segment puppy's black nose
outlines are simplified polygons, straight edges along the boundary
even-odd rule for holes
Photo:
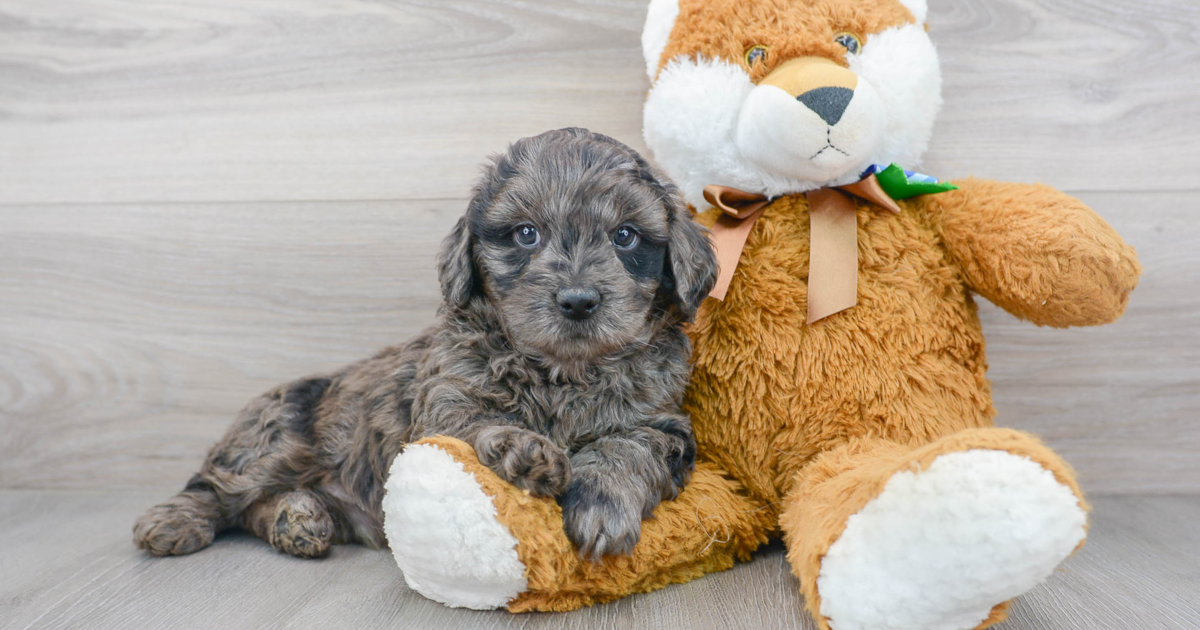
[[[587,319],[595,310],[601,301],[601,296],[597,290],[590,288],[571,287],[560,290],[557,294],[556,299],[562,313],[571,320],[581,321]]]
[[[844,113],[854,95],[854,91],[850,89],[841,87],[824,87],[811,90],[795,98],[816,113],[829,125],[836,125]]]

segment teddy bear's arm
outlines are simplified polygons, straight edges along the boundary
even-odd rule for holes
[[[918,198],[948,251],[961,270],[969,287],[1014,315],[1037,324],[1058,327],[1093,325],[1112,322],[1122,314],[1141,271],[1134,250],[1099,216],[1079,200],[1046,186],[969,179],[955,182],[961,189]]]
[[[652,518],[643,522],[639,541],[629,554],[607,556],[601,563],[582,558],[565,533],[562,508],[554,498],[534,496],[506,482],[479,461],[472,446],[453,437],[437,436],[417,441],[398,456],[392,467],[383,504],[388,541],[409,585],[427,597],[452,605],[483,609],[506,606],[510,612],[565,611],[695,579],[703,574],[728,569],[736,561],[746,561],[776,527],[778,513],[749,496],[738,482],[712,462],[698,461],[690,481],[675,499],[657,504]]]

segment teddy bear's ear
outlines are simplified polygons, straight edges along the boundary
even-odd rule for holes
[[[647,17],[642,36],[642,47],[649,77],[653,83],[657,73],[663,52],[666,46],[679,13],[679,0],[651,0],[648,8]]]
[[[918,24],[925,24],[928,10],[927,0],[899,0],[914,16]]]

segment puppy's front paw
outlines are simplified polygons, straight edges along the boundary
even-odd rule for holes
[[[551,497],[558,496],[566,489],[569,478],[570,462],[563,450],[546,437],[522,428],[507,426],[497,426],[483,429],[476,440],[476,448],[478,459],[503,479],[536,495]]]
[[[581,480],[577,480],[571,483],[561,502],[566,536],[577,546],[581,556],[597,561],[604,556],[630,553],[640,538],[641,520],[641,511],[636,503],[618,494],[611,494]]]

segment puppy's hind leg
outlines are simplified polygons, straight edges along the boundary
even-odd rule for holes
[[[168,500],[148,510],[136,521],[133,531],[135,545],[157,556],[183,555],[195,552],[211,544],[217,532],[224,527],[221,504],[211,485],[196,474],[182,492]]]
[[[334,538],[335,524],[322,500],[309,490],[297,490],[286,494],[262,498],[251,506],[242,514],[242,526],[269,543],[277,550],[302,558],[316,558],[326,555]]]
[[[134,544],[156,555],[180,555],[194,552],[210,544],[217,533],[242,521],[243,512],[266,498],[284,496],[322,475],[314,455],[313,438],[314,409],[330,384],[329,379],[311,378],[284,385],[252,401],[241,413],[222,439],[210,450],[200,471],[180,494],[149,510],[139,518],[134,527]],[[318,505],[311,512],[315,515],[329,516],[319,501],[301,501],[299,505]],[[271,539],[257,530],[252,530],[266,539]],[[304,511],[297,506],[297,514]]]

